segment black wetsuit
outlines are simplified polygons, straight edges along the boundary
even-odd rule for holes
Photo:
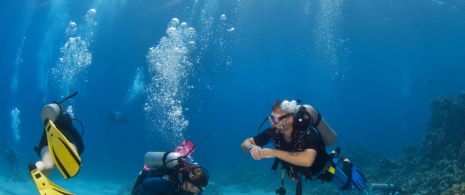
[[[73,125],[71,117],[67,113],[63,112],[59,118],[54,122],[55,125],[60,131],[68,140],[70,142],[76,146],[79,155],[83,152],[84,148],[84,145],[81,134],[78,131]],[[33,149],[38,153],[40,157],[42,148],[48,145],[47,138],[46,134],[44,129],[40,142],[38,146]]]
[[[275,128],[268,128],[258,135],[253,138],[255,143],[259,146],[263,146],[272,141],[276,148],[277,149],[286,151],[291,152],[298,152],[303,151],[306,149],[314,149],[317,153],[314,162],[312,166],[308,167],[299,166],[291,164],[283,160],[279,160],[282,165],[287,171],[288,175],[291,177],[297,178],[297,173],[303,174],[307,179],[311,179],[311,175],[317,176],[323,169],[327,163],[329,158],[325,148],[325,144],[318,133],[316,129],[310,129],[307,133],[303,135],[300,142],[295,138],[294,133],[290,142],[286,142],[284,135],[281,133],[275,133]]]
[[[133,187],[131,195],[194,195],[191,192],[182,190],[182,182],[179,178],[178,171],[173,169],[161,168],[156,169],[148,169],[150,170],[143,169],[140,173]],[[183,172],[183,177],[188,177],[189,173],[187,172]],[[202,195],[202,192],[199,192],[198,195]]]

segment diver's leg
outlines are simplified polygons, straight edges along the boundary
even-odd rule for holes
[[[36,162],[35,165],[46,177],[50,174],[54,167],[54,164],[49,151],[49,147],[48,146],[44,146],[41,150],[41,160]]]
[[[50,154],[49,148],[48,146],[44,146],[41,151],[41,160],[36,162],[35,165],[47,178],[49,174],[50,174],[54,167],[54,163]],[[77,152],[77,148],[72,142],[71,144],[72,148]]]

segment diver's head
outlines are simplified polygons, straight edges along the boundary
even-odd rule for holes
[[[272,106],[272,112],[268,117],[268,119],[272,126],[279,131],[284,132],[289,131],[287,130],[292,130],[293,115],[297,112],[300,106],[299,102],[298,102],[294,100],[290,101],[286,100],[277,100]]]
[[[199,167],[192,168],[189,174],[189,176],[187,180],[188,183],[185,190],[187,190],[193,193],[197,193],[203,191],[204,189],[208,184],[209,176],[208,171],[204,168],[199,166]]]

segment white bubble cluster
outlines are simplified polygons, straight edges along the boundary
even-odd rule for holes
[[[75,22],[71,21],[69,22],[71,23],[69,23],[67,28],[66,31],[67,36],[74,36],[76,34],[77,30],[77,24]]]
[[[223,14],[220,16],[220,20],[224,21],[224,20],[228,19],[227,18],[225,14]]]
[[[87,25],[83,33],[85,33],[86,38],[90,41],[94,35],[94,27],[98,25],[98,24],[96,20],[97,12],[95,9],[89,9],[86,14],[85,17],[86,25]]]
[[[66,111],[72,119],[73,117],[74,119],[74,111],[72,106],[68,106],[66,110]]]
[[[315,49],[319,52],[321,52],[321,56],[325,56],[324,61],[325,66],[330,70],[332,78],[338,80],[342,81],[346,80],[346,72],[351,68],[350,64],[346,63],[344,59],[345,59],[348,51],[344,48],[344,44],[347,40],[339,36],[340,23],[342,19],[342,12],[344,5],[344,0],[335,0],[331,1],[321,1],[319,5],[321,9],[316,12],[316,21],[312,31],[314,31],[312,36],[315,40]]]
[[[60,93],[63,94],[69,94],[70,88],[77,88],[77,85],[85,80],[82,74],[92,62],[92,54],[89,50],[92,39],[94,33],[93,28],[97,23],[95,20],[97,11],[94,9],[89,9],[84,18],[86,22],[83,26],[79,26],[76,22],[70,21],[65,32],[67,39],[66,43],[60,48],[61,56],[56,66],[51,69],[53,78],[54,76],[55,83],[59,85]]]
[[[89,9],[86,14],[85,17],[85,19],[89,26],[90,25],[97,25],[97,22],[95,20],[97,13],[98,12],[94,9]]]
[[[280,104],[280,109],[288,113],[297,113],[298,110],[300,106],[301,105],[294,100],[291,101],[285,100]]]
[[[190,54],[195,48],[195,36],[196,32],[194,28],[188,27],[188,24],[184,22],[180,23],[179,19],[174,18],[170,21],[166,32],[167,36],[161,38],[157,46],[149,48],[147,59],[149,66],[149,72],[151,76],[151,82],[147,87],[147,102],[144,109],[147,113],[148,118],[150,123],[155,124],[160,132],[166,139],[171,140],[174,144],[183,138],[183,134],[189,123],[184,114],[185,109],[184,104],[189,94],[188,76],[191,73],[193,64],[190,59]]]
[[[137,72],[132,85],[129,91],[127,98],[126,97],[126,102],[132,102],[142,94],[144,90],[144,83],[143,78],[144,80],[143,71],[140,67],[139,69],[138,67]]]
[[[169,23],[169,27],[174,27],[178,26],[180,22],[178,18],[173,18]]]
[[[92,62],[92,53],[88,50],[89,44],[84,40],[80,37],[70,37],[63,47],[60,50],[62,55],[59,59],[59,61],[56,67],[52,68],[52,74],[56,76],[57,83],[61,84],[60,89],[62,90],[62,94],[66,94],[69,93],[69,88],[74,88],[79,82],[79,74],[85,70]]]
[[[18,90],[19,80],[19,67],[22,62],[23,62],[22,55],[22,49],[24,45],[24,40],[25,42],[26,37],[23,37],[21,44],[18,50],[17,49],[16,58],[14,64],[14,70],[11,81],[10,86],[11,94],[14,95],[16,94]]]
[[[20,140],[20,131],[19,126],[21,121],[20,120],[20,112],[18,108],[14,108],[10,113],[11,119],[11,124],[12,134],[16,143],[18,143]]]

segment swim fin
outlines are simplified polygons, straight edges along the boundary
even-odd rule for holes
[[[74,194],[65,190],[52,182],[45,177],[41,171],[37,169],[35,165],[32,163],[30,163],[29,166],[30,173],[33,179],[36,186],[40,193],[40,195],[74,195]]]
[[[50,120],[45,120],[45,128],[50,154],[54,163],[57,168],[61,173],[65,179],[71,178],[77,175],[80,169],[82,163],[79,155],[67,139],[56,127],[54,123]]]

